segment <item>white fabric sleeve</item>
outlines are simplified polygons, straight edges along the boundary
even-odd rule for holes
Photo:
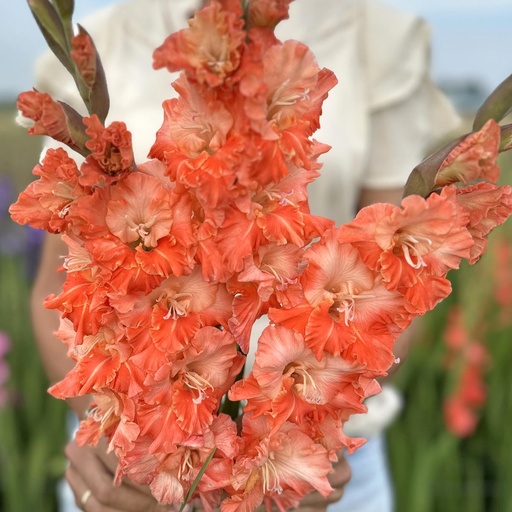
[[[367,168],[362,181],[362,186],[366,188],[394,188],[403,186],[413,168],[421,162],[435,143],[439,143],[443,137],[454,130],[458,124],[458,117],[452,107],[441,93],[427,77],[414,92],[396,103],[371,113],[369,151],[367,157]]]
[[[368,188],[393,188],[403,186],[412,169],[423,159],[434,144],[438,143],[458,126],[459,119],[452,105],[430,78],[430,28],[422,19],[384,4],[377,0],[365,0],[363,31],[364,57],[368,82],[369,109],[371,113],[369,147],[366,170],[362,180],[362,186]]]
[[[403,401],[401,394],[392,384],[384,384],[380,393],[370,397],[365,402],[368,411],[364,414],[355,414],[351,416],[342,429],[346,435],[353,437],[361,437],[368,438],[376,435],[384,431],[396,418],[402,409]]]

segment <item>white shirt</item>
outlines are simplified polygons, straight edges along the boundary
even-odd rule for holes
[[[311,213],[335,219],[339,223],[349,221],[354,215],[361,188],[382,189],[403,187],[410,172],[421,160],[434,141],[455,128],[458,120],[454,110],[429,77],[429,29],[422,20],[374,0],[297,0],[291,4],[290,18],[279,25],[276,32],[280,39],[297,39],[311,47],[320,66],[333,70],[339,81],[324,104],[320,128],[313,137],[333,147],[323,158],[322,176],[309,187]],[[130,0],[101,10],[82,22],[92,36],[105,68],[112,105],[107,121],[124,121],[132,133],[136,161],[144,161],[163,120],[162,101],[176,94],[170,83],[178,76],[152,67],[152,52],[170,34],[184,27],[195,3],[190,0]],[[52,54],[46,54],[37,63],[37,89],[66,102],[85,114],[73,80]],[[375,414],[353,417],[358,435],[368,435],[381,430],[393,415],[381,413],[398,409],[396,397],[385,400],[386,394],[368,402],[371,407],[382,409]],[[267,323],[262,318],[253,329],[256,335]]]

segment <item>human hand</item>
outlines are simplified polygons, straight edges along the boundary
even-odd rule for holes
[[[295,511],[302,512],[324,512],[328,506],[339,501],[343,496],[345,487],[351,477],[351,468],[342,451],[338,452],[338,461],[333,464],[333,470],[328,476],[329,481],[334,490],[327,498],[315,491],[309,494],[302,499],[299,506]]]
[[[119,486],[113,484],[114,475],[117,461],[113,453],[107,454],[105,439],[96,447],[87,446],[79,447],[73,439],[66,447],[65,451],[70,463],[66,471],[66,478],[73,492],[77,506],[87,512],[167,512],[179,509],[177,507],[160,505],[151,494],[148,487],[138,485],[125,478]]]

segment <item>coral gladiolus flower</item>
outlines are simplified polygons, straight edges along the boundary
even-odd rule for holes
[[[47,135],[58,141],[67,145],[73,149],[77,149],[75,142],[68,123],[81,125],[82,120],[78,113],[58,102],[53,100],[48,94],[34,90],[21,93],[18,97],[17,107],[22,116],[17,119],[18,123],[24,126],[28,126],[28,133],[32,135]],[[68,118],[72,115],[73,119]]]
[[[240,62],[242,44],[246,34],[243,28],[241,5],[237,0],[213,0],[210,5],[197,12],[189,22],[189,28],[180,31],[168,37],[162,45],[153,53],[155,70],[165,67],[171,72],[185,69],[191,77],[201,83],[205,83],[213,87],[221,85],[238,67]]]
[[[512,213],[512,187],[508,186],[499,187],[488,183],[481,182],[476,184],[457,188],[445,187],[440,195],[451,197],[455,194],[456,200],[469,215],[469,220],[467,228],[474,241],[474,245],[470,248],[469,262],[472,264],[478,260],[484,251],[487,243],[487,235],[497,226],[502,224]]]
[[[124,456],[128,450],[132,448],[140,432],[140,428],[135,421],[135,403],[124,395],[105,388],[101,394],[94,394],[94,401],[89,410],[86,419],[81,422],[79,429],[76,435],[76,440],[79,445],[89,444],[96,445],[99,441],[102,435],[108,436],[110,440],[109,449],[115,449],[118,456]]]
[[[121,122],[114,122],[105,128],[97,116],[93,115],[89,118],[84,118],[84,123],[87,127],[86,134],[91,138],[86,143],[86,147],[93,152],[82,165],[80,183],[85,186],[95,186],[113,183],[125,176],[133,170],[134,160],[131,134],[127,129],[125,124]]]
[[[142,244],[145,250],[151,250],[156,246],[159,239],[169,234],[172,225],[173,213],[171,207],[169,191],[165,189],[158,179],[138,173],[133,173],[112,189],[111,196],[108,206],[106,222],[113,234],[126,244]]]
[[[392,348],[397,326],[404,328],[408,325],[410,315],[406,312],[403,298],[398,292],[386,289],[379,273],[369,268],[363,261],[359,253],[352,245],[339,242],[336,238],[340,232],[331,230],[325,240],[310,247],[305,254],[309,264],[301,279],[305,296],[311,309],[304,331],[306,342],[313,350],[320,361],[324,350],[334,355],[340,355],[353,344],[351,357],[377,371],[385,371],[393,362]],[[377,343],[380,349],[367,352],[366,343]],[[280,315],[272,310],[271,318],[275,321],[286,316],[286,310]],[[368,340],[363,343],[363,333],[368,336]]]
[[[468,257],[473,243],[472,237],[466,228],[468,218],[461,210],[455,199],[433,194],[426,199],[415,195],[406,197],[402,202],[402,208],[387,204],[375,204],[362,209],[353,221],[346,225],[340,227],[339,239],[352,243],[359,251],[366,264],[382,274],[384,283],[389,290],[397,290],[404,294],[412,311],[419,315],[431,309],[450,292],[451,288],[444,275],[451,269],[458,268],[462,259]]]
[[[306,416],[313,412],[319,422],[329,414],[336,416],[340,415],[345,419],[352,413],[365,412],[365,408],[362,404],[361,387],[358,379],[365,370],[364,366],[325,353],[320,361],[315,356],[312,350],[307,347],[302,335],[281,326],[266,328],[258,341],[258,348],[252,373],[246,380],[237,382],[232,388],[229,395],[232,400],[249,399],[244,413],[253,411],[255,416],[266,415],[274,433],[287,421],[300,425]]]
[[[242,437],[247,445],[235,463],[232,485],[235,490],[231,497],[221,503],[221,512],[236,512],[246,510],[253,510],[265,500],[270,507],[273,501],[279,507],[296,507],[303,496],[315,488],[324,496],[329,495],[332,489],[327,479],[327,475],[331,469],[328,453],[324,447],[316,443],[296,425],[285,423],[277,433],[270,434],[270,425],[265,417],[256,418],[249,414],[244,415]]]
[[[48,149],[41,163],[34,168],[33,175],[40,176],[38,180],[30,183],[26,190],[20,194],[17,202],[12,205],[9,210],[13,220],[21,224],[29,224],[33,227],[46,230],[51,233],[66,232],[70,210],[75,207],[75,201],[85,195],[85,190],[78,184],[79,171],[75,161],[71,159],[63,149]]]
[[[448,155],[441,165],[436,176],[435,185],[439,187],[445,186],[457,182],[461,182],[466,184],[478,179],[481,179],[495,183],[499,177],[500,173],[500,169],[497,163],[500,143],[500,126],[491,118],[479,131],[468,136]]]

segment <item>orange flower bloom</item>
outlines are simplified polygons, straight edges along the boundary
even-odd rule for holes
[[[497,163],[500,143],[500,126],[491,118],[478,132],[470,134],[457,146],[452,151],[446,158],[441,165],[436,176],[435,182],[436,186],[442,187],[456,182],[469,183],[477,179],[481,179],[496,183],[500,173],[500,169]]]
[[[51,233],[58,233],[65,232],[69,227],[68,217],[70,210],[74,208],[76,201],[86,193],[78,182],[79,172],[75,161],[71,159],[63,149],[48,149],[41,163],[34,168],[33,174],[40,179],[29,184],[25,191],[21,193],[17,201],[8,209],[13,220],[21,224],[29,224],[35,228],[44,229]]]
[[[274,322],[281,323],[304,334],[307,345],[312,348],[319,361],[324,351],[334,355],[344,354],[365,365],[370,369],[377,372],[385,372],[394,360],[392,349],[395,337],[410,321],[410,315],[406,312],[403,297],[397,291],[390,291],[385,287],[379,274],[365,265],[358,252],[352,245],[341,243],[336,239],[338,231],[332,229],[322,242],[312,245],[305,253],[305,258],[309,261],[309,265],[302,276],[301,281],[307,302],[297,308],[283,309],[270,308],[269,315]],[[368,347],[380,347],[374,350]]]
[[[83,124],[81,116],[69,106],[53,100],[48,94],[35,90],[21,93],[18,97],[17,107],[23,117],[17,120],[24,126],[28,124],[28,133],[32,135],[47,135],[58,141],[83,154],[83,140],[76,140],[78,135],[85,140],[85,127]],[[27,119],[31,120],[33,124],[27,123]]]
[[[82,175],[79,182],[85,186],[100,186],[105,184],[114,183],[132,171],[134,163],[131,134],[127,129],[125,124],[121,122],[114,122],[105,128],[97,116],[93,115],[89,118],[84,118],[84,123],[87,127],[86,134],[91,138],[86,143],[86,147],[93,152],[81,166]]]
[[[446,187],[443,190],[441,195],[451,197],[455,194],[456,200],[463,208],[465,212],[469,214],[469,220],[467,228],[473,239],[474,243],[470,250],[469,261],[471,264],[476,262],[484,252],[487,242],[487,235],[496,227],[504,222],[512,213],[512,187],[508,186],[499,187],[488,183],[481,182],[476,184],[458,188]]]
[[[325,353],[320,362],[305,342],[303,336],[284,327],[267,327],[258,341],[258,347],[252,373],[249,377],[234,384],[229,394],[231,400],[248,400],[248,404],[244,409],[245,413],[254,412],[254,416],[265,415],[272,429],[271,434],[276,433],[286,421],[300,425],[306,416],[314,414],[317,421],[321,422],[328,415],[347,419],[350,414],[364,412],[365,408],[362,404],[361,387],[358,379],[366,369],[361,365]]]
[[[185,69],[191,78],[201,83],[205,83],[213,87],[221,85],[238,67],[241,58],[242,46],[245,36],[240,2],[236,0],[213,0],[210,5],[196,12],[195,16],[189,21],[189,28],[180,31],[168,37],[160,47],[153,53],[155,70],[165,67],[171,72]]]
[[[375,204],[362,209],[354,221],[340,228],[340,240],[348,241],[357,247],[361,256],[370,267],[379,271],[387,288],[404,294],[408,302],[408,307],[418,315],[434,307],[436,303],[447,295],[451,289],[448,282],[444,277],[449,270],[458,268],[462,259],[468,257],[473,243],[472,237],[466,228],[468,217],[463,214],[454,198],[433,194],[426,199],[414,195],[406,197],[402,202],[402,208],[387,204]]]
[[[245,414],[243,420],[242,438],[245,442],[245,448],[235,463],[232,483],[235,493],[221,503],[221,512],[233,512],[247,510],[252,510],[265,501],[269,507],[274,503],[280,508],[296,507],[303,496],[314,489],[326,496],[333,491],[326,477],[331,469],[328,453],[324,447],[314,441],[296,425],[285,423],[278,432],[271,434],[271,428],[266,418],[262,416],[256,418],[250,414]]]

